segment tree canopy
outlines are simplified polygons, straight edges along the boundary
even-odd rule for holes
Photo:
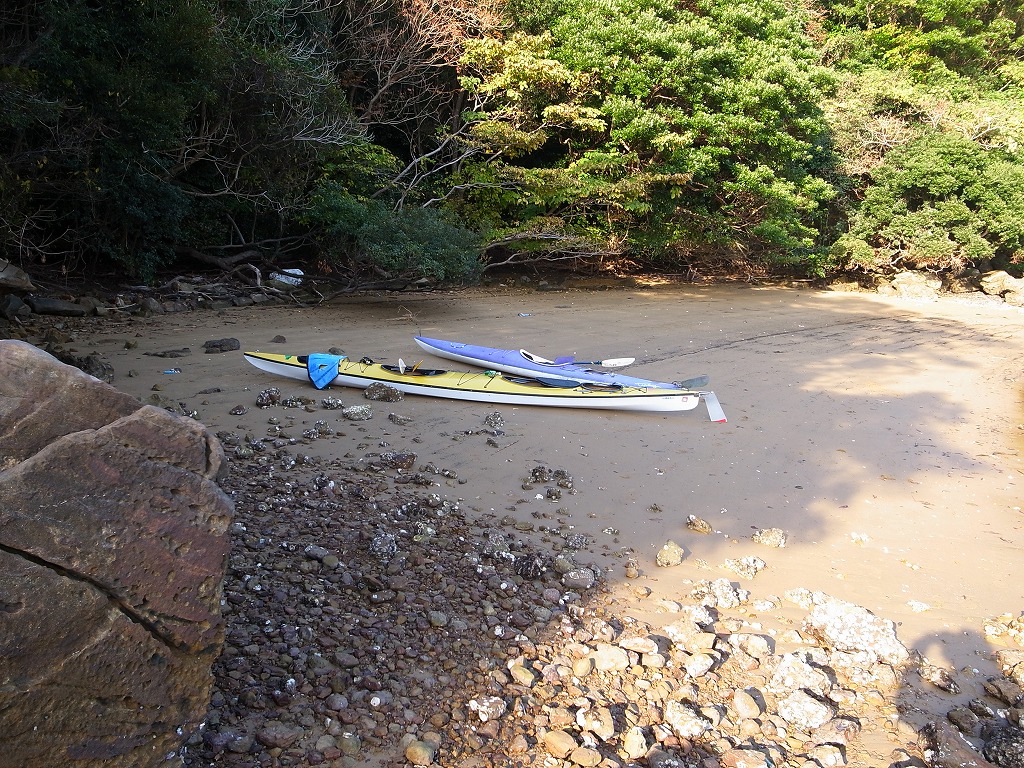
[[[627,265],[653,271],[730,261],[818,275],[837,269],[884,269],[905,264],[948,270],[1024,263],[1024,75],[1021,7],[1003,0],[828,0],[800,5],[769,0],[540,0],[482,3],[465,0],[147,0],[132,4],[104,4],[83,0],[16,0],[0,12],[0,232],[8,258],[73,274],[104,265],[145,280],[187,258],[228,268],[240,262],[297,265],[355,286],[378,280],[470,281],[496,265],[539,263],[585,269]]]

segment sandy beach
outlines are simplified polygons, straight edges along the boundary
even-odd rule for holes
[[[257,393],[274,385],[287,394],[316,394],[299,383],[275,379],[246,364],[240,353],[203,354],[203,342],[233,336],[246,349],[306,354],[338,347],[351,356],[458,369],[459,365],[424,356],[412,340],[416,334],[587,359],[636,356],[628,373],[666,381],[707,373],[729,420],[713,424],[702,406],[682,414],[641,414],[498,406],[412,397],[389,405],[342,440],[302,446],[309,453],[361,455],[386,444],[458,475],[431,490],[460,504],[469,516],[512,516],[524,522],[558,518],[595,541],[594,555],[612,587],[623,589],[623,610],[649,620],[662,599],[678,599],[695,580],[728,576],[759,599],[797,588],[826,592],[895,622],[900,640],[938,665],[969,672],[963,696],[976,695],[968,679],[997,673],[990,653],[1013,642],[985,636],[984,620],[1024,610],[1024,582],[1021,578],[1024,422],[1024,312],[976,297],[922,301],[784,287],[636,285],[541,291],[517,285],[450,292],[362,296],[315,307],[269,306],[97,320],[77,331],[73,345],[80,353],[99,352],[115,367],[113,385],[144,400],[156,396],[192,408],[211,429],[266,434],[267,414],[254,406]],[[553,501],[523,488],[523,479],[539,464],[571,474],[575,491]],[[768,567],[746,581],[722,568],[724,560],[749,556],[762,558]],[[782,601],[778,610],[747,617],[766,627],[787,627],[800,613]],[[655,566],[656,552],[670,539],[682,546],[688,557],[674,569]],[[788,534],[785,548],[767,548],[750,541],[752,530],[775,527]],[[486,416],[501,413],[504,433],[488,439],[479,434]],[[701,535],[686,527],[691,514],[710,522],[715,532]],[[400,428],[385,418],[389,409],[412,418],[415,428]],[[358,390],[332,389],[347,404],[365,402]],[[640,563],[640,578],[626,579],[624,564],[631,556]],[[165,359],[150,353],[189,347],[188,357]],[[649,598],[629,600],[639,584],[652,590]],[[295,427],[324,416],[298,412]],[[926,696],[916,703],[927,720],[929,704]],[[249,409],[243,416],[228,413],[239,404]]]

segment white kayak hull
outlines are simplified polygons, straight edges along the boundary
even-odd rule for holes
[[[331,383],[335,385],[364,388],[379,382],[393,387],[404,393],[449,399],[521,406],[537,406],[655,412],[675,412],[691,410],[710,393],[649,388],[593,389],[591,384],[578,382],[578,386],[551,387],[539,383],[523,384],[482,371],[440,372],[435,375],[420,375],[411,370],[403,372],[378,364],[344,359],[338,363],[338,372]],[[245,359],[260,370],[295,380],[309,381],[305,357],[258,352],[245,352]]]

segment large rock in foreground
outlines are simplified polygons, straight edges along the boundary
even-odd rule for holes
[[[23,342],[0,340],[0,729],[4,744],[0,764],[23,766],[165,766],[205,715],[212,683],[211,666],[223,643],[220,601],[233,505],[215,481],[223,466],[223,449],[202,425],[138,401]]]

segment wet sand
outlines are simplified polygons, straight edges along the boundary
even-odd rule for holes
[[[743,286],[662,286],[540,292],[515,288],[361,297],[313,308],[271,306],[105,321],[78,349],[103,353],[115,367],[114,386],[145,399],[159,386],[159,396],[194,407],[209,428],[266,433],[266,414],[253,406],[258,392],[273,385],[288,394],[314,394],[300,383],[274,378],[246,364],[240,353],[202,354],[204,341],[234,336],[243,348],[303,354],[339,346],[352,357],[413,361],[453,370],[461,365],[424,356],[411,338],[417,334],[589,359],[635,356],[638,361],[624,372],[665,381],[707,373],[730,421],[713,424],[703,406],[684,414],[643,414],[501,406],[410,397],[396,404],[374,404],[375,418],[349,430],[353,455],[375,450],[411,451],[460,477],[435,490],[479,514],[512,515],[524,521],[562,518],[593,538],[610,581],[625,587],[648,586],[654,594],[632,608],[642,618],[660,598],[680,599],[695,580],[729,576],[758,599],[801,587],[849,600],[897,623],[899,639],[937,664],[997,674],[988,654],[999,645],[984,637],[983,620],[1024,609],[1024,580],[1019,579],[1024,478],[1024,312],[997,302],[949,297],[927,302],[858,294]],[[521,486],[536,465],[567,470],[578,492],[550,502]],[[742,580],[720,567],[724,560],[752,555],[768,564],[754,579]],[[687,560],[675,569],[657,568],[654,555],[669,538],[686,548]],[[752,530],[771,526],[787,531],[787,547],[773,550],[750,541]],[[503,416],[506,432],[487,443],[475,433],[495,410]],[[709,520],[716,533],[702,536],[686,529],[690,514]],[[194,354],[173,361],[143,354],[186,346]],[[390,411],[413,417],[415,428],[400,428],[385,418]],[[777,615],[750,616],[768,626],[787,621],[787,602]],[[358,390],[332,389],[347,404],[366,403]],[[625,557],[639,559],[641,578],[625,579]],[[236,404],[250,408],[243,417],[228,414]],[[336,442],[307,450],[342,450]]]

